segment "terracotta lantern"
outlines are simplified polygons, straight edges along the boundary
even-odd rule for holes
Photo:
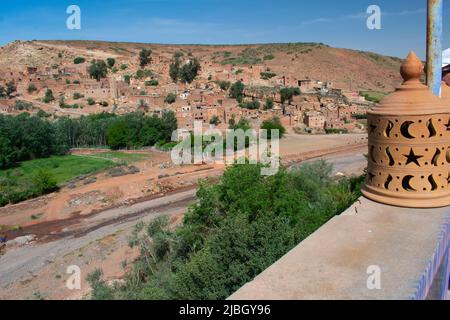
[[[442,82],[442,99],[447,100],[445,101],[450,108],[450,87],[444,82]]]
[[[450,161],[450,110],[448,102],[433,95],[427,87],[419,81],[425,67],[412,51],[401,66],[401,72],[404,82],[394,93],[384,98],[378,106],[368,113],[369,146],[367,179],[363,189],[363,194],[368,198],[381,203],[403,207],[422,208],[442,207],[450,205],[449,165]]]

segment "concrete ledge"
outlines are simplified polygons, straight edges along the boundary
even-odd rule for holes
[[[335,299],[444,299],[448,288],[448,266],[450,242],[450,208],[430,209],[413,209],[392,207],[373,202],[362,197],[357,203],[340,216],[335,217],[260,275],[231,296],[229,300],[249,300],[260,299],[264,300]],[[379,266],[381,273],[381,289],[368,290],[367,283],[369,266]]]

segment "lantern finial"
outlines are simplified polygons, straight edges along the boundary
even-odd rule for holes
[[[402,63],[400,72],[405,82],[415,81],[415,82],[419,81],[424,69],[424,66],[420,60],[415,53],[416,52],[411,51],[405,61]]]

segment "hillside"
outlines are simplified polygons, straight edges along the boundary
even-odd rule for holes
[[[323,44],[307,43],[248,45],[171,45],[85,41],[17,41],[0,48],[0,70],[19,70],[27,66],[42,67],[48,67],[70,63],[76,56],[82,56],[88,59],[104,59],[112,56],[120,63],[126,63],[137,68],[137,59],[139,51],[143,48],[150,48],[155,55],[170,59],[175,52],[180,52],[197,57],[203,62],[210,61],[223,64],[244,65],[254,64],[265,66],[275,73],[298,78],[327,81],[332,81],[335,87],[347,90],[373,90],[385,92],[393,91],[401,80],[398,72],[401,60],[372,53],[345,49],[333,48]]]

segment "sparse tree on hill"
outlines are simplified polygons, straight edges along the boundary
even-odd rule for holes
[[[279,118],[278,117],[272,118],[274,119],[264,121],[261,127],[261,129],[263,129],[267,130],[267,139],[271,139],[271,134],[272,134],[271,130],[278,130],[279,134],[279,138],[281,139],[285,133],[286,130],[285,129],[282,125]]]
[[[197,59],[193,59],[186,64],[181,67],[179,71],[179,77],[182,82],[187,83],[192,83],[193,81],[197,76],[201,68],[200,64]]]
[[[264,106],[264,110],[268,110],[273,109],[274,105],[274,101],[273,98],[268,98],[267,97],[266,102]]]
[[[140,65],[142,68],[149,64],[151,62],[151,58],[152,50],[148,49],[142,49],[139,54],[140,64]]]
[[[55,99],[53,95],[53,93],[51,89],[47,89],[45,93],[45,95],[43,99],[44,104],[45,103],[48,103],[54,101]]]
[[[165,101],[165,102],[169,104],[173,104],[176,100],[176,94],[172,93],[170,93],[166,96]]]
[[[13,93],[17,92],[17,88],[14,82],[12,81],[11,81],[6,84],[6,88],[5,93],[8,98],[11,98],[13,94]]]
[[[30,83],[27,89],[27,91],[30,95],[31,94],[36,91],[37,91],[37,89],[35,85],[31,83],[31,85]]]
[[[116,62],[117,61],[113,58],[107,58],[107,60],[106,61],[109,68],[113,68]]]
[[[102,60],[93,60],[88,70],[90,77],[96,79],[98,82],[101,79],[106,77],[108,72],[106,63]]]
[[[179,59],[174,57],[174,60],[170,66],[169,71],[170,78],[171,78],[174,83],[175,83],[178,81],[180,69],[180,61]]]
[[[235,99],[240,103],[243,101],[245,85],[240,81],[238,81],[231,86],[230,91],[230,97]]]
[[[216,126],[220,124],[221,122],[218,116],[213,116],[210,121],[210,125],[211,124]]]
[[[223,81],[219,81],[218,84],[221,89],[221,90],[226,91],[230,88],[231,84],[229,81],[227,81],[221,80]]]
[[[74,64],[81,64],[85,62],[86,60],[85,58],[81,57],[76,57],[74,60]]]

